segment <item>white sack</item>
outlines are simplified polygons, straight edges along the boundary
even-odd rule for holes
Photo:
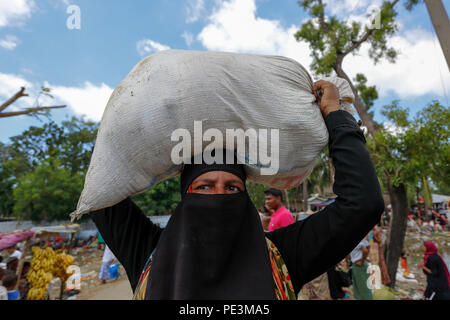
[[[171,157],[172,148],[179,142],[171,142],[172,131],[181,128],[188,129],[193,136],[194,121],[202,121],[203,133],[210,128],[218,128],[225,135],[225,129],[279,129],[279,169],[276,175],[260,175],[260,169],[265,166],[256,158],[257,165],[246,165],[248,180],[281,189],[289,189],[297,186],[309,175],[320,152],[328,144],[328,133],[318,105],[312,92],[313,81],[305,68],[293,59],[277,56],[174,50],[167,50],[152,55],[142,60],[114,90],[107,104],[100,125],[94,150],[86,177],[84,187],[75,212],[71,213],[72,220],[86,213],[114,205],[127,197],[144,191],[161,181],[179,174],[182,166],[173,164]],[[353,94],[346,80],[331,77],[324,79],[334,83],[339,89],[341,101],[344,105],[353,100]],[[210,142],[203,142],[204,149]]]

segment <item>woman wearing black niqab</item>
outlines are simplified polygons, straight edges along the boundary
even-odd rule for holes
[[[324,273],[348,255],[380,219],[384,204],[376,173],[365,145],[365,138],[354,118],[348,113],[339,109],[337,89],[330,82],[318,81],[313,90],[322,90],[321,109],[330,137],[329,150],[335,169],[335,179],[333,190],[337,196],[332,204],[305,219],[271,232],[264,232],[258,214],[245,189],[231,193],[219,192],[200,194],[195,191],[196,179],[214,172],[233,174],[245,187],[245,173],[242,165],[204,165],[185,165],[181,177],[181,188],[182,200],[173,213],[165,229],[158,227],[128,198],[113,206],[90,214],[105,242],[124,267],[133,290],[135,299],[262,299],[296,299],[298,293],[303,285]]]
[[[189,192],[189,187],[196,178],[212,171],[228,172],[245,183],[246,178],[243,165],[235,164],[215,164],[211,165],[201,164],[189,164],[184,167],[181,177],[182,200],[175,210],[161,236],[152,260],[145,295],[145,299],[250,299],[276,299],[267,246],[258,213],[245,190],[240,192],[228,194],[202,194]]]

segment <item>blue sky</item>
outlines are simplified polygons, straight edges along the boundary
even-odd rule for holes
[[[65,103],[69,108],[52,112],[53,119],[59,121],[73,115],[85,114],[88,118],[99,120],[111,92],[136,64],[147,55],[166,48],[179,49],[243,52],[282,55],[294,58],[309,69],[310,59],[308,45],[294,41],[293,33],[308,18],[296,0],[129,0],[0,0],[0,102],[4,101],[18,91],[21,85],[25,85],[31,97],[19,100],[10,111],[33,104],[41,85],[51,86],[55,100],[40,98],[41,105]],[[400,30],[391,43],[402,52],[395,66],[384,61],[375,67],[362,47],[360,55],[346,59],[344,66],[351,77],[360,71],[367,75],[370,84],[376,85],[382,95],[375,105],[377,109],[395,99],[415,113],[433,100],[438,100],[446,106],[449,102],[450,76],[424,4],[420,4],[412,13],[400,7],[398,19]],[[348,19],[361,19],[369,6],[381,1],[355,0],[328,1],[327,13]],[[0,142],[7,142],[9,137],[19,134],[31,125],[40,125],[39,121],[31,117],[0,118]],[[70,5],[76,5],[80,10],[80,29],[69,29],[66,23],[71,14],[66,11]],[[377,110],[376,119],[383,122],[381,114]],[[448,10],[450,6],[444,1]]]

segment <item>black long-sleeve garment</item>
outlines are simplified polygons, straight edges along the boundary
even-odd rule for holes
[[[435,294],[432,300],[450,300],[450,290],[444,268],[444,262],[438,254],[433,254],[428,257],[425,267],[431,270],[431,274],[426,273],[427,281],[427,286],[424,295],[426,298],[430,298],[434,292]]]
[[[344,258],[379,221],[384,208],[384,203],[376,174],[365,145],[365,139],[354,118],[345,111],[333,111],[324,119],[330,135],[329,150],[335,169],[335,181],[333,190],[337,197],[332,204],[306,219],[265,234],[278,248],[287,266],[296,294],[303,285],[325,272]],[[91,217],[107,245],[125,268],[133,291],[135,290],[140,274],[148,258],[156,246],[163,229],[155,226],[137,206],[128,198],[114,206],[90,213]]]

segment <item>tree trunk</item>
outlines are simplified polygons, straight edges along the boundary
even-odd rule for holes
[[[388,182],[389,194],[391,199],[392,211],[392,215],[390,223],[390,228],[386,257],[388,272],[391,282],[390,286],[394,288],[396,278],[395,278],[399,260],[403,246],[404,239],[406,232],[408,209],[407,195],[405,185],[401,184],[396,187],[390,184],[390,176],[386,176]],[[356,89],[351,80],[342,68],[342,63],[345,56],[338,56],[334,65],[334,69],[337,75],[338,76],[348,81],[349,84],[355,97],[354,105],[363,123],[367,128],[370,135],[374,138],[376,131],[380,129],[380,128],[367,111]],[[396,1],[392,4],[394,5],[399,1]]]
[[[387,255],[386,259],[389,276],[391,280],[390,287],[395,288],[396,273],[400,256],[403,249],[404,240],[406,232],[408,211],[408,206],[406,189],[404,184],[400,184],[399,186],[394,186],[389,183],[388,185],[392,208],[392,214],[388,239]]]
[[[364,104],[359,95],[351,80],[342,68],[342,61],[339,61],[339,57],[335,64],[334,69],[339,78],[340,77],[348,81],[349,84],[355,97],[354,105],[362,121],[364,126],[366,126],[370,134],[374,137],[375,131],[379,129],[379,127],[368,113],[364,105]]]
[[[423,190],[423,194],[425,210],[433,208],[432,207],[432,195],[429,188],[428,182],[425,176],[423,174],[422,176]]]
[[[450,30],[450,25],[449,18],[447,14],[446,10],[441,0],[424,0],[433,25],[445,58],[450,71],[450,41],[448,37],[448,34]]]
[[[303,211],[306,213],[308,209],[308,195],[307,184],[307,180],[306,178],[302,184],[303,188],[302,190],[303,200]]]
[[[284,190],[286,200],[286,204],[289,211],[290,209],[291,208],[289,199],[288,190]]]

